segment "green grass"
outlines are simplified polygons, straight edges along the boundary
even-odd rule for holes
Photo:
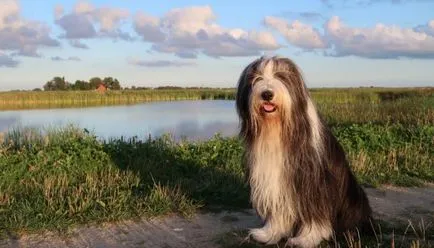
[[[77,224],[133,218],[141,216],[159,216],[175,212],[188,216],[200,208],[212,207],[217,205],[235,209],[248,207],[248,187],[245,182],[243,169],[240,162],[243,150],[239,140],[235,138],[225,138],[218,136],[206,141],[196,142],[175,142],[168,136],[144,141],[133,138],[129,139],[114,139],[107,141],[99,141],[96,136],[71,126],[65,128],[42,130],[26,129],[16,130],[4,136],[0,148],[0,230],[14,232],[59,228],[63,228]],[[434,126],[405,127],[401,125],[355,124],[336,126],[332,129],[349,154],[349,161],[361,183],[378,185],[383,183],[401,185],[419,185],[424,182],[434,182],[434,168],[432,162],[434,158]]]

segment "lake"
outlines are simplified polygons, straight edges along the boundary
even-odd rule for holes
[[[43,127],[50,126],[66,125],[72,123],[82,128],[86,128],[94,133],[99,137],[105,139],[113,137],[130,137],[137,136],[140,138],[146,138],[150,135],[155,138],[169,132],[177,139],[184,137],[191,140],[199,140],[208,139],[218,132],[224,136],[232,136],[237,134],[238,130],[238,119],[235,108],[235,102],[226,100],[203,100],[201,101],[186,101],[152,102],[134,105],[110,106],[83,108],[28,110],[0,111],[0,132],[5,132],[9,129],[19,126]]]

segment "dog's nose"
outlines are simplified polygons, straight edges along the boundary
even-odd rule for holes
[[[268,101],[272,100],[274,95],[274,93],[270,90],[266,90],[262,92],[261,96],[263,100]]]

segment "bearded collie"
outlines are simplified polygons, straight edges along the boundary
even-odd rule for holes
[[[250,229],[249,236],[259,242],[267,244],[276,244],[283,238],[287,238],[286,244],[304,247],[315,247],[323,240],[328,240],[336,233],[363,226],[370,222],[372,211],[365,193],[350,169],[343,149],[319,113],[304,82],[302,75],[296,64],[288,58],[275,56],[271,57],[260,57],[248,65],[241,74],[237,85],[236,104],[237,112],[240,119],[240,133],[245,149],[245,161],[250,189],[250,196],[252,205],[265,224],[260,228]]]

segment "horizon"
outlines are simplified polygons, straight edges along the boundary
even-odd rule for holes
[[[118,79],[123,87],[153,87],[164,86],[233,88],[245,66],[258,57],[264,55],[277,55],[291,58],[300,67],[309,88],[410,87],[434,86],[434,71],[427,68],[434,68],[434,14],[430,10],[434,9],[434,1],[420,0],[362,0],[352,4],[345,0],[310,0],[303,2],[277,0],[270,4],[248,2],[244,0],[236,2],[211,0],[207,1],[192,0],[166,1],[158,6],[143,2],[110,0],[76,1],[62,1],[48,0],[41,2],[26,0],[0,0],[0,87],[0,91],[39,89],[55,76],[63,76],[70,82],[98,77],[110,76]]]

